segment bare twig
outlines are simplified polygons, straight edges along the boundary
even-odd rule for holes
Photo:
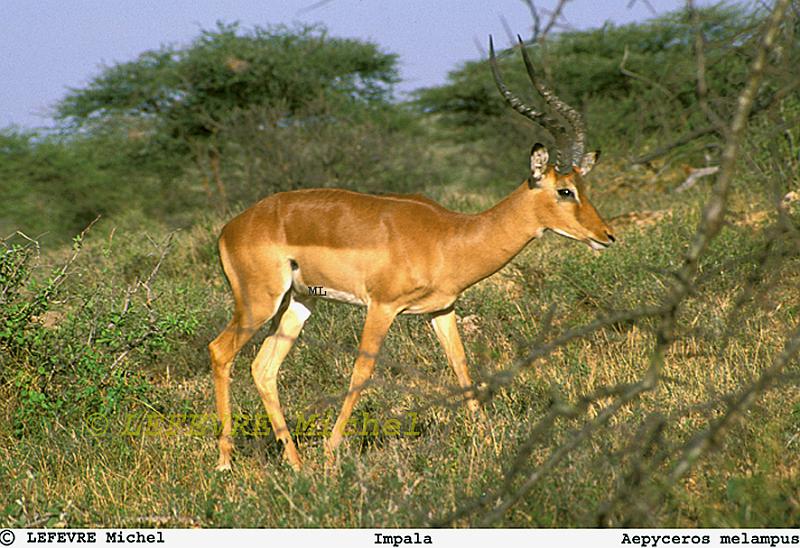
[[[712,124],[695,129],[684,134],[678,137],[666,144],[646,154],[633,159],[631,163],[635,165],[640,164],[647,164],[654,160],[667,154],[676,148],[687,144],[701,137],[712,134],[717,134],[721,137],[726,137],[720,133],[720,129],[716,126]],[[795,78],[779,90],[765,98],[754,103],[748,111],[748,117],[752,117],[759,113],[768,109],[779,102],[790,94],[800,86],[800,78]]]
[[[650,85],[666,94],[670,99],[676,102],[678,101],[677,97],[668,88],[657,82],[638,73],[632,71],[628,68],[625,65],[629,55],[629,49],[628,45],[625,45],[623,56],[619,65],[619,69],[622,74],[632,78],[640,80]]]
[[[500,18],[501,23],[507,36],[509,46],[507,47],[512,48],[516,45],[516,41],[514,37],[514,33],[511,28],[506,18],[500,13],[499,19]]]
[[[698,168],[692,168],[688,176],[674,191],[679,193],[687,190],[694,186],[694,185],[700,178],[712,175],[718,173],[719,169],[719,166],[708,166],[710,167]]]
[[[735,169],[736,157],[752,106],[765,70],[768,52],[772,49],[785,11],[790,0],[778,0],[769,18],[756,54],[751,66],[750,73],[745,87],[738,98],[738,106],[728,133],[728,138],[723,149],[720,175],[714,188],[714,192],[705,207],[700,226],[688,251],[682,272],[685,276],[694,271],[699,258],[712,239],[721,230],[728,193]],[[775,365],[762,375],[759,380],[742,393],[728,412],[702,437],[695,440],[688,445],[684,456],[672,471],[671,478],[676,479],[682,476],[704,451],[708,449],[717,431],[727,426],[736,414],[749,407],[755,397],[797,352],[800,347],[800,327],[793,334]]]
[[[300,15],[320,8],[332,2],[334,0],[320,0],[316,2],[305,7],[299,9],[296,13],[296,15]]]
[[[642,2],[654,17],[655,16],[658,15],[657,12],[649,0],[638,0]],[[636,4],[637,0],[629,0],[627,7],[627,9],[630,9]]]
[[[559,1],[555,8],[550,12],[550,16],[548,22],[544,26],[538,38],[540,41],[545,39],[548,34],[554,27],[557,23],[562,14],[563,10],[565,6],[570,0],[559,0]]]
[[[174,238],[175,232],[171,232],[166,238],[163,244],[160,245],[160,254],[158,259],[147,278],[144,281],[140,282],[141,286],[145,288],[147,298],[145,299],[148,306],[151,304],[154,298],[153,296],[152,283],[158,273],[163,262],[170,250],[173,238]]]
[[[528,42],[529,43],[543,42],[551,31],[559,24],[559,20],[562,16],[563,10],[565,6],[570,0],[559,0],[555,8],[551,11],[540,9],[536,6],[533,0],[521,0],[528,8],[531,14],[533,20],[532,35]],[[542,25],[542,13],[548,13],[547,22]]]
[[[738,98],[736,111],[728,133],[728,137],[722,152],[720,174],[714,189],[714,193],[704,209],[701,224],[688,252],[682,274],[687,275],[694,271],[698,258],[721,228],[729,190],[735,169],[736,157],[767,62],[767,53],[771,50],[778,32],[780,21],[790,0],[777,0],[775,7],[768,21],[763,37],[751,66],[750,73],[745,87]]]
[[[580,431],[570,436],[566,442],[551,453],[547,460],[533,471],[529,475],[519,489],[495,507],[481,522],[482,526],[490,525],[499,519],[510,508],[534,487],[544,474],[557,466],[572,450],[597,433],[599,427],[606,425],[611,418],[621,409],[637,399],[643,392],[652,389],[652,385],[645,382],[640,382],[631,386],[627,392],[618,399],[601,410],[595,419],[586,423]]]
[[[482,41],[477,37],[473,35],[473,43],[475,46],[478,53],[479,58],[488,58],[488,53],[483,45]]]
[[[670,474],[670,478],[673,482],[679,480],[703,454],[718,443],[721,433],[737,422],[752,405],[760,394],[767,390],[780,376],[785,368],[800,353],[800,324],[793,331],[780,354],[771,367],[764,372],[756,381],[744,389],[733,399],[726,412],[707,429],[694,437],[685,445],[682,456],[674,466]]]
[[[649,153],[636,158],[632,160],[631,164],[646,164],[658,158],[667,154],[676,148],[687,144],[699,138],[710,134],[717,133],[718,128],[711,126],[706,126],[693,130],[682,135],[667,144],[657,148]]]
[[[696,63],[696,96],[699,105],[712,125],[719,129],[720,132],[724,131],[725,123],[717,113],[712,109],[707,100],[708,92],[706,77],[705,42],[702,30],[699,11],[694,7],[693,0],[687,0],[687,6],[694,28],[694,42],[693,44]]]
[[[533,22],[531,42],[536,42],[539,38],[542,30],[541,25],[541,17],[535,5],[533,0],[522,0],[526,5],[530,11]]]

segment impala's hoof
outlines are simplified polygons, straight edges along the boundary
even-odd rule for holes
[[[301,470],[302,466],[302,461],[295,454],[294,458],[291,457],[287,455],[285,458],[292,468],[294,472],[298,472]]]
[[[215,471],[220,472],[226,472],[231,471],[232,468],[230,462],[226,462],[222,463],[222,462],[218,464],[217,464],[215,468]]]
[[[324,443],[325,465],[327,469],[331,468],[336,464],[336,459],[335,450],[331,448],[330,442],[327,439]]]

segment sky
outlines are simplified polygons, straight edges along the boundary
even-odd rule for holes
[[[151,0],[4,0],[0,28],[0,129],[11,125],[30,129],[52,126],[52,107],[69,89],[84,86],[106,66],[135,59],[141,52],[167,44],[187,44],[205,28],[213,28],[217,21],[231,22],[238,21],[246,28],[276,24],[323,23],[332,36],[367,39],[379,44],[384,51],[398,54],[402,82],[396,87],[400,95],[414,89],[445,83],[448,72],[464,61],[480,58],[490,33],[504,46],[509,42],[503,20],[514,33],[529,35],[532,24],[530,12],[521,0]],[[571,0],[564,9],[562,22],[575,29],[595,28],[608,21],[620,24],[642,20],[671,11],[683,5],[685,0]],[[542,10],[552,9],[557,0],[534,0]]]

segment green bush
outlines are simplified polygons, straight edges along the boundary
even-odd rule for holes
[[[562,99],[583,113],[587,121],[589,147],[620,154],[653,146],[684,132],[709,124],[697,104],[693,47],[695,27],[687,10],[681,10],[646,22],[618,26],[608,23],[599,29],[565,32],[549,37],[545,42],[527,46],[541,80],[553,88]],[[507,177],[507,167],[518,163],[509,152],[528,148],[535,139],[547,143],[550,138],[507,107],[495,86],[486,60],[467,63],[450,73],[447,85],[421,90],[416,95],[416,106],[426,113],[435,114],[446,138],[477,144],[482,153],[475,165]],[[720,5],[699,10],[700,27],[706,42],[705,50],[710,101],[723,118],[731,113],[751,56],[756,16],[744,7]],[[507,86],[531,105],[541,105],[542,101],[535,96],[517,48],[497,52],[500,68]],[[800,48],[786,51],[786,59],[797,57]],[[625,70],[635,74],[625,74],[621,68],[623,57]]]
[[[0,206],[0,236],[18,229],[43,242],[65,242],[99,214],[115,216],[137,210],[176,228],[195,223],[198,214],[210,208],[224,210],[229,203],[249,202],[272,191],[311,185],[404,190],[418,187],[426,178],[419,161],[425,145],[413,143],[417,125],[402,107],[390,103],[393,82],[397,80],[396,55],[381,52],[374,43],[328,37],[323,27],[279,27],[244,29],[224,24],[203,32],[189,45],[145,52],[136,60],[106,67],[87,86],[71,90],[57,107],[59,133],[37,134],[8,129],[0,133],[0,188],[5,199]]]
[[[138,138],[130,137],[119,128],[107,127],[100,131],[90,134],[59,135],[17,131],[12,129],[0,131],[0,190],[4,198],[0,203],[0,238],[18,230],[46,245],[68,243],[72,235],[80,231],[99,215],[108,216],[139,209],[156,218],[163,218],[196,205],[196,200],[176,185],[176,177],[185,166],[179,162],[168,162],[157,154],[151,154],[150,145]]]
[[[40,268],[38,246],[33,242],[2,242],[0,258],[0,383],[9,388],[15,401],[13,408],[13,431],[18,436],[39,435],[48,431],[53,424],[79,426],[94,413],[109,414],[131,405],[134,400],[147,401],[154,396],[154,388],[142,369],[129,367],[131,363],[141,364],[155,361],[160,354],[169,351],[175,339],[192,335],[196,326],[196,319],[184,310],[173,310],[154,301],[153,286],[156,268],[126,286],[117,278],[83,276],[91,272],[76,265],[82,244],[82,237],[75,238],[72,257],[42,282],[36,275]],[[76,283],[73,277],[84,278]]]
[[[256,107],[237,111],[222,128],[219,135],[227,144],[228,155],[223,177],[228,183],[229,197],[233,203],[248,204],[273,192],[312,187],[338,187],[370,192],[413,192],[442,181],[443,175],[423,141],[413,138],[421,132],[406,113],[385,109],[375,109],[352,112],[337,110],[336,105],[323,102],[312,105],[301,115],[302,121],[285,120],[285,107]]]

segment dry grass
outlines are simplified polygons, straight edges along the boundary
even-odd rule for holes
[[[0,470],[3,485],[4,525],[29,526],[356,527],[425,525],[458,510],[466,502],[498,487],[534,426],[559,402],[568,404],[603,386],[634,381],[642,376],[654,343],[654,326],[646,320],[611,325],[561,347],[524,369],[485,404],[486,422],[473,420],[460,406],[441,403],[453,397],[454,379],[424,318],[401,318],[390,332],[373,385],[356,409],[382,419],[418,413],[420,435],[347,440],[334,470],[324,471],[321,437],[298,438],[305,469],[296,474],[283,462],[273,437],[238,435],[234,471],[228,475],[211,472],[217,455],[213,434],[194,434],[186,423],[171,435],[124,435],[126,421],[133,414],[213,413],[213,396],[204,345],[226,318],[229,298],[213,261],[214,222],[179,235],[179,245],[164,266],[161,293],[181,289],[202,320],[199,332],[145,368],[157,392],[149,401],[134,401],[109,419],[109,433],[95,436],[81,421],[52,425],[46,434],[18,439],[4,429]],[[593,526],[605,503],[630,482],[630,473],[660,451],[668,455],[636,489],[633,500],[650,510],[634,524],[665,526],[786,526],[798,524],[800,409],[795,381],[784,381],[765,394],[747,414],[686,477],[673,484],[664,476],[684,443],[722,413],[726,395],[747,386],[773,361],[798,313],[797,261],[784,261],[764,283],[769,287],[754,299],[738,306],[746,273],[754,268],[748,254],[763,243],[762,224],[727,228],[704,267],[709,276],[679,314],[677,339],[665,357],[661,384],[616,415],[540,482],[539,487],[508,510],[500,523],[511,526]],[[509,369],[532,345],[613,308],[649,304],[669,284],[662,270],[674,261],[695,221],[703,193],[678,203],[644,185],[597,194],[600,211],[635,220],[619,227],[622,245],[601,256],[551,235],[533,244],[500,274],[467,291],[457,306],[475,380],[491,382],[499,371]],[[338,405],[347,381],[364,311],[346,306],[322,303],[281,370],[280,389],[289,421]],[[595,420],[612,400],[600,398],[588,405],[585,414],[556,420],[520,464],[523,471],[535,468],[588,421]],[[257,344],[250,344],[239,358],[234,375],[234,410],[254,416],[262,411],[248,372]],[[667,420],[650,454],[637,445],[653,415]],[[14,398],[3,397],[3,425],[12,421]],[[455,525],[479,524],[479,512],[456,519]],[[647,211],[672,211],[669,215],[637,215],[634,206]],[[555,307],[550,325],[543,322],[551,305]],[[731,330],[727,346],[719,347],[726,330]],[[89,263],[101,250],[88,248]]]

